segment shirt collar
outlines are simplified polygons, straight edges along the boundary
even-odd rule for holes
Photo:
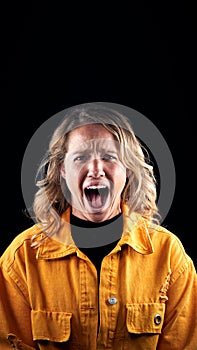
[[[153,247],[151,239],[149,233],[149,222],[140,215],[136,213],[129,214],[129,209],[127,205],[122,205],[123,217],[123,233],[117,245],[114,249],[113,252],[120,250],[123,245],[128,245],[136,251],[141,254],[149,254],[153,253]],[[61,224],[60,228],[56,234],[51,239],[50,237],[41,244],[38,249],[37,254],[37,259],[50,259],[59,258],[75,253],[80,257],[80,250],[75,244],[72,238],[70,227],[70,207],[61,215]]]
[[[121,238],[118,244],[120,247],[125,244],[129,245],[131,247],[136,251],[139,253],[144,254],[150,254],[154,251],[152,242],[149,234],[149,230],[150,222],[139,214],[135,213],[129,214],[129,207],[126,205],[122,205],[123,214],[124,220],[123,233]]]

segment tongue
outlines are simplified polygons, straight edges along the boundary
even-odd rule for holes
[[[92,193],[90,197],[90,199],[92,207],[97,208],[102,206],[101,194],[100,196],[100,194]]]

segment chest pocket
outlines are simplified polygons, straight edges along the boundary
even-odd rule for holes
[[[126,323],[128,332],[131,333],[138,334],[145,333],[160,334],[162,329],[164,319],[165,309],[165,304],[163,303],[143,303],[139,304],[135,303],[137,304],[128,304],[126,305],[127,311]]]
[[[36,311],[31,311],[32,332],[34,341],[45,340],[53,342],[65,342],[69,340],[71,332],[71,321],[72,313],[63,312],[59,312],[43,311],[40,310]]]

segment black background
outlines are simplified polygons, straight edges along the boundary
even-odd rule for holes
[[[95,2],[88,4],[73,2],[67,6],[64,2],[48,2],[39,4],[29,1],[24,4],[19,2],[8,2],[2,7],[1,34],[1,80],[2,84],[1,123],[1,230],[0,253],[2,253],[11,240],[32,222],[22,213],[25,207],[21,191],[21,167],[23,155],[29,141],[33,134],[42,123],[61,110],[74,105],[86,102],[104,101],[122,104],[137,110],[151,120],[160,131],[168,144],[174,160],[176,171],[176,191],[172,206],[163,224],[176,234],[181,240],[187,252],[192,258],[197,266],[197,256],[195,247],[196,225],[196,215],[195,134],[196,109],[194,105],[196,94],[196,60],[195,51],[196,41],[195,12],[190,1],[173,3],[161,2],[137,1],[127,5],[122,3],[108,5],[104,2]]]

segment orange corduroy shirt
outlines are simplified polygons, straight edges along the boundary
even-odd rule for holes
[[[31,235],[40,232],[36,224],[17,236],[3,254],[1,258],[0,283],[0,349],[43,349],[94,350],[99,349],[130,350],[197,350],[197,276],[193,262],[186,253],[178,237],[163,227],[150,224],[137,214],[128,215],[128,207],[123,207],[124,222],[123,233],[116,247],[103,259],[102,263],[99,283],[97,279],[97,272],[95,267],[89,259],[75,246],[71,236],[69,221],[70,208],[63,215],[61,229],[54,237],[48,239],[38,248],[31,248]],[[98,316],[100,320],[98,329]]]

